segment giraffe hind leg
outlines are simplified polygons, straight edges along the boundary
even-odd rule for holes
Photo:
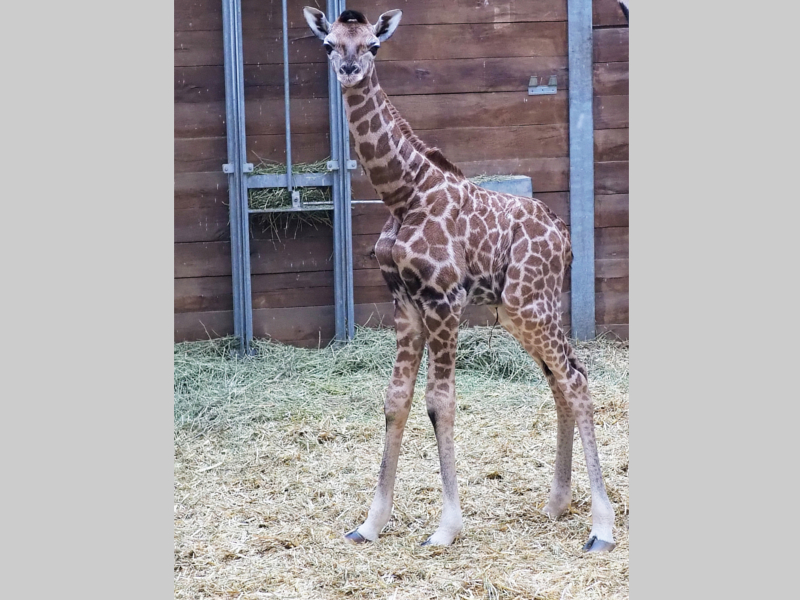
[[[553,395],[557,414],[557,440],[553,479],[548,501],[543,510],[550,518],[555,519],[564,514],[569,508],[572,496],[571,485],[572,460],[575,422],[574,416],[552,372],[537,354],[529,350],[525,343],[525,339],[520,330],[510,319],[504,307],[498,307],[498,318],[505,329],[509,331],[526,349],[543,372]]]
[[[557,450],[557,466],[566,466],[567,446],[571,446],[571,440],[567,442],[568,415],[572,415],[581,437],[590,482],[592,501],[592,529],[584,550],[593,552],[610,551],[615,547],[613,532],[614,513],[604,485],[595,436],[593,417],[593,405],[589,390],[586,370],[575,355],[559,324],[557,315],[540,314],[530,307],[512,311],[511,315],[506,308],[506,319],[512,324],[512,332],[532,356],[538,358],[548,380],[554,382],[554,396],[558,405],[556,390],[560,392],[564,401],[563,408],[567,418],[563,423],[564,429],[561,433],[562,420],[559,416],[559,446]],[[559,481],[559,473],[554,474],[554,483]],[[560,481],[562,487],[567,477],[562,475]],[[550,500],[557,491],[555,484]],[[553,508],[561,508],[558,502]]]
[[[443,496],[443,506],[442,515],[438,529],[421,545],[451,545],[464,527],[458,494],[454,437],[455,407],[455,356],[457,341],[459,317],[461,313],[461,299],[452,304],[441,302],[437,306],[426,305],[424,311],[426,332],[428,338],[429,360],[427,389],[425,397],[428,414],[434,429],[439,457]]]

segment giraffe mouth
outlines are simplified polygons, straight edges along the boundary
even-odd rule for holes
[[[337,78],[341,85],[346,88],[352,87],[360,82],[364,79],[364,75],[362,71],[361,73],[348,75],[337,75]]]

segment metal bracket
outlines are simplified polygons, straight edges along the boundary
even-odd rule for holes
[[[291,193],[292,205],[294,208],[298,208],[301,206],[301,202],[300,195],[299,191],[293,190]]]
[[[339,170],[339,160],[331,160],[326,163],[326,166],[329,171],[334,171]],[[346,166],[347,170],[353,170],[357,168],[357,160],[346,160]]]
[[[557,93],[557,79],[556,75],[550,75],[547,85],[539,85],[539,80],[538,76],[532,76],[530,79],[528,89],[528,95],[548,95]]]
[[[230,174],[234,173],[234,167],[229,163],[225,163],[222,167],[223,173]],[[243,173],[252,173],[254,169],[254,165],[251,163],[245,163],[243,166]]]

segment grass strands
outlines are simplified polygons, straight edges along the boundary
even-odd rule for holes
[[[628,598],[628,345],[603,339],[576,345],[576,351],[588,368],[595,409],[596,434],[608,493],[616,514],[616,549],[607,555],[587,555],[580,550],[589,533],[591,496],[580,437],[575,437],[571,512],[553,522],[542,513],[552,477],[556,437],[556,419],[551,392],[535,364],[503,329],[495,328],[489,345],[489,327],[462,329],[458,340],[456,440],[458,483],[466,529],[448,549],[418,546],[436,528],[441,514],[441,487],[435,438],[424,406],[424,362],[402,445],[392,518],[377,543],[352,547],[340,535],[364,521],[372,498],[383,446],[383,400],[396,349],[392,330],[359,328],[353,342],[341,348],[301,349],[269,341],[255,341],[256,356],[242,360],[231,359],[231,338],[174,345],[174,586],[176,598],[384,599],[471,598],[511,599]]]
[[[481,185],[488,182],[505,181],[510,180],[516,177],[511,175],[505,175],[497,174],[493,175],[481,174],[468,179],[477,185]]]
[[[292,207],[291,195],[286,188],[248,189],[249,209],[254,210],[259,210]],[[331,191],[329,187],[302,187],[298,189],[300,193],[302,203],[332,203]],[[328,158],[312,163],[292,163],[292,174],[307,174],[328,172],[327,164]],[[276,174],[285,174],[287,171],[286,164],[262,160],[258,165],[254,166],[253,175]]]

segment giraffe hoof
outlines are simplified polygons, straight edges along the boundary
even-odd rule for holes
[[[350,532],[344,535],[344,539],[354,544],[362,544],[368,542],[369,540],[361,535],[356,528]]]
[[[587,542],[583,547],[583,550],[587,552],[611,552],[615,548],[616,544],[613,542],[609,542],[598,539],[596,536],[591,536]]]

